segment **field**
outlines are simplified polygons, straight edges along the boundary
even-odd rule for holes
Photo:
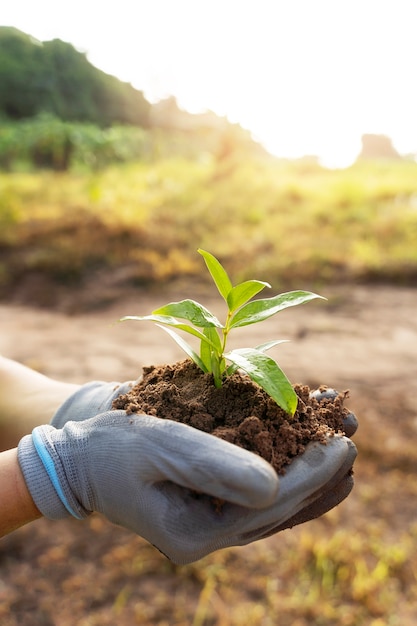
[[[199,278],[202,267],[196,249],[202,246],[222,258],[235,281],[248,277],[269,280],[274,289],[313,288],[329,299],[287,311],[263,325],[240,331],[250,346],[274,337],[292,339],[272,352],[291,380],[315,386],[324,383],[350,392],[349,405],[359,419],[354,491],[346,501],[322,518],[247,547],[222,550],[190,566],[176,567],[143,541],[95,516],[85,523],[39,521],[3,539],[0,545],[0,619],[3,626],[82,626],[109,625],[174,626],[413,626],[417,621],[416,414],[417,291],[415,285],[417,262],[417,167],[414,163],[360,164],[348,170],[331,172],[305,162],[294,165],[264,161],[217,162],[203,157],[197,162],[177,159],[120,166],[93,173],[11,173],[1,175],[0,248],[2,290],[0,352],[59,379],[82,383],[92,379],[125,380],[138,376],[143,365],[175,360],[183,356],[159,329],[144,325],[111,325],[122,314],[143,314],[166,301],[189,296],[216,310],[215,293]],[[2,428],[3,446],[13,445],[25,431],[24,416],[19,424]]]
[[[93,291],[96,305],[114,297],[113,288],[154,287],[176,280],[201,280],[201,260],[195,249],[203,247],[221,258],[236,282],[249,277],[268,280],[276,289],[318,287],[329,282],[393,282],[397,284],[414,284],[417,274],[417,164],[413,162],[358,164],[347,170],[329,171],[309,163],[288,164],[260,158],[214,158],[202,153],[197,160],[176,157],[110,167],[98,172],[19,172],[0,174],[0,296],[10,298],[14,294],[45,306],[56,306],[69,291],[82,287],[85,295]]]

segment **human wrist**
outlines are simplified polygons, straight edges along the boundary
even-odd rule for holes
[[[0,528],[0,536],[3,536],[30,522],[31,522],[43,516],[37,507],[26,484],[25,480],[18,461],[17,450],[18,449],[14,448],[0,453],[0,501],[1,505]]]

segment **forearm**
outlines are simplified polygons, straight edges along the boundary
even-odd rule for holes
[[[17,444],[21,437],[31,431],[35,426],[48,423],[60,405],[73,393],[78,389],[80,385],[59,382],[51,379],[13,360],[0,356],[0,426],[3,431],[10,431],[13,435],[13,445]]]
[[[28,490],[18,462],[17,449],[12,449],[7,451],[0,453],[0,537],[1,537],[32,521],[41,517],[43,517],[35,505]]]

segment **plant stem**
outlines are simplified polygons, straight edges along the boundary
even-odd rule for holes
[[[222,355],[225,353],[226,349],[226,344],[228,335],[230,331],[229,325],[232,314],[230,310],[229,309],[227,316],[226,322],[224,327],[222,330],[223,337],[222,350]]]
[[[222,385],[220,369],[220,360],[219,355],[218,355],[213,352],[212,355],[212,372],[214,380],[214,383],[216,388],[220,388]]]

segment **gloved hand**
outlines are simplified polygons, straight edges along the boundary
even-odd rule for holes
[[[228,546],[246,544],[306,519],[303,511],[308,511],[308,520],[344,499],[351,487],[350,471],[357,451],[350,440],[341,436],[331,437],[327,445],[312,442],[304,453],[291,464],[285,476],[279,479],[271,466],[257,455],[186,425],[145,415],[128,415],[123,411],[109,411],[81,422],[67,422],[61,430],[49,425],[39,427],[20,441],[18,449],[19,462],[29,490],[40,512],[50,519],[60,519],[72,515],[82,520],[93,511],[102,512],[111,522],[124,526],[148,540],[173,561],[182,564],[194,561],[213,551]],[[219,509],[213,498],[225,500]]]
[[[292,463],[283,477],[278,478],[271,466],[260,457],[231,444],[182,424],[145,415],[127,415],[122,411],[108,411],[114,398],[127,391],[133,383],[108,383],[94,382],[83,386],[59,408],[50,425],[38,427],[19,443],[19,460],[28,488],[38,508],[46,517],[57,519],[72,515],[83,520],[92,511],[102,512],[110,521],[130,529],[145,538],[176,563],[192,562],[219,548],[235,545],[243,545],[323,514],[346,497],[353,486],[351,471],[357,449],[347,437],[330,437],[327,445],[312,442],[303,454]],[[350,436],[356,428],[353,414],[346,425]],[[216,509],[216,498],[224,501],[221,507]]]
[[[62,428],[69,421],[82,421],[110,410],[113,402],[118,396],[127,394],[130,390],[138,381],[128,381],[123,383],[115,382],[92,381],[81,386],[72,394],[68,396],[55,413],[50,423],[56,428]]]

